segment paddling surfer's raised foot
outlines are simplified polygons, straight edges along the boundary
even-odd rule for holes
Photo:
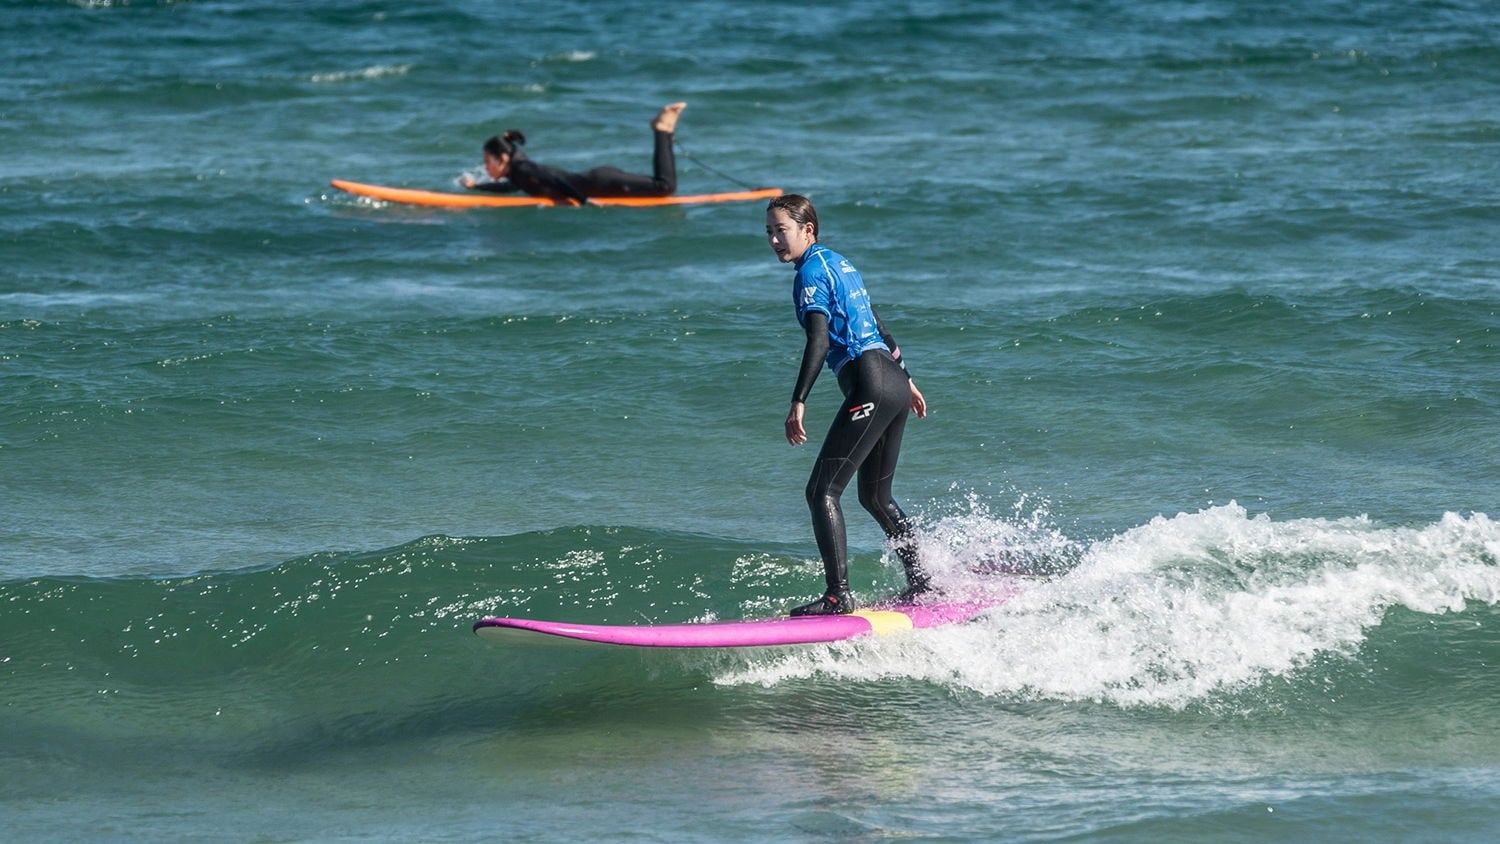
[[[654,132],[674,133],[680,115],[687,105],[686,101],[668,104],[663,107],[651,124]]]
[[[651,123],[653,131],[653,172],[651,176],[629,173],[612,166],[597,167],[579,174],[539,164],[529,159],[521,147],[528,141],[521,131],[512,129],[488,139],[483,146],[484,169],[493,181],[479,182],[467,175],[459,181],[465,188],[500,193],[520,192],[564,203],[587,204],[590,198],[665,197],[673,195],[677,187],[674,144],[675,128],[687,102],[676,102],[663,106]]]

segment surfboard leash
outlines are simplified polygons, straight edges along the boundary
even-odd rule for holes
[[[758,189],[745,182],[706,164],[694,156],[674,137],[673,141],[680,155],[702,168],[747,190],[754,190]]]

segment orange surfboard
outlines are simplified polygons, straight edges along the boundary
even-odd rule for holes
[[[383,201],[424,206],[451,208],[497,207],[529,207],[567,205],[571,203],[520,194],[503,195],[490,193],[465,194],[381,186],[333,179],[330,183],[333,187],[353,194]],[[590,199],[592,205],[640,207],[747,201],[773,198],[784,193],[781,188],[763,188],[751,190],[691,195],[675,195],[663,197],[619,197]]]

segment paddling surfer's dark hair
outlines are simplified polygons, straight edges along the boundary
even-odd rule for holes
[[[781,210],[794,222],[800,227],[811,223],[813,238],[815,242],[819,233],[819,226],[817,213],[812,203],[807,197],[797,194],[786,194],[774,198],[768,203],[767,211]]]
[[[483,152],[498,158],[505,157],[514,157],[518,151],[518,147],[526,143],[525,136],[518,130],[511,129],[506,131],[501,135],[493,136],[487,140],[483,146]]]

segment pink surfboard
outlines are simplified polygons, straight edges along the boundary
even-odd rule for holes
[[[653,625],[600,625],[499,617],[484,618],[474,624],[474,632],[484,639],[511,643],[540,635],[580,641],[627,646],[667,648],[725,648],[777,646],[833,642],[869,635],[887,635],[913,629],[929,628],[971,620],[982,612],[1000,604],[1015,594],[1016,588],[1011,588],[979,600],[895,605],[855,611],[846,615]]]

